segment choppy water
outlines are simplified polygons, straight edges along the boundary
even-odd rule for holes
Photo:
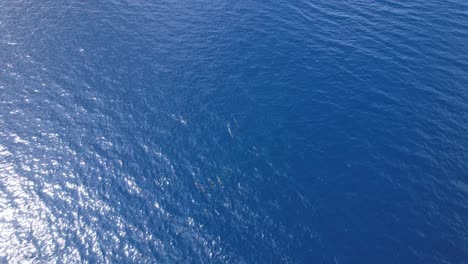
[[[0,1],[0,262],[69,263],[391,263],[468,263],[468,2],[461,0],[398,1],[392,0],[207,1],[127,0],[100,1],[54,0]]]

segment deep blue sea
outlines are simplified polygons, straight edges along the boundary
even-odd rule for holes
[[[5,0],[0,2],[0,263],[322,263],[327,264],[468,263],[468,0],[246,0],[184,1],[162,0]]]

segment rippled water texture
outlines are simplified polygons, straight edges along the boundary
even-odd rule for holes
[[[376,0],[220,1],[115,0],[105,1],[49,0],[8,0],[0,2],[0,263],[72,263],[468,263],[468,2],[463,0],[418,0],[414,1]]]

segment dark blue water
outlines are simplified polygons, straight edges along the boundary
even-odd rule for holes
[[[0,263],[337,263],[468,263],[468,3],[464,0],[432,0],[402,1],[390,0],[208,1],[126,0],[98,1],[57,0],[21,0],[0,2]]]

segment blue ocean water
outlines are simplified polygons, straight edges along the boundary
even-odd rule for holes
[[[0,2],[0,263],[454,263],[468,263],[468,2],[461,0],[398,1],[394,0],[204,1],[133,0],[89,1],[64,0],[20,0]]]

